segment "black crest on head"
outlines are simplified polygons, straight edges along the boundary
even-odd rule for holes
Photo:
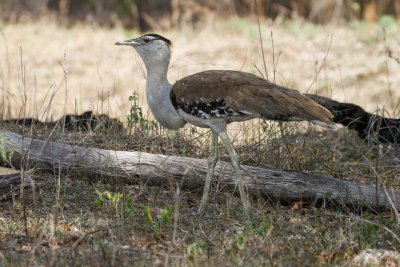
[[[154,39],[162,40],[168,44],[170,47],[172,44],[172,42],[168,39],[158,34],[150,33],[152,34],[147,34],[143,36],[150,36],[156,38]]]

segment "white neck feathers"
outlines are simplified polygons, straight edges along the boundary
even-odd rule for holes
[[[172,86],[168,81],[167,75],[170,58],[170,54],[169,47],[167,51],[161,48],[154,51],[145,51],[138,49],[137,50],[145,65],[147,72],[146,94],[148,103],[151,110],[156,119],[165,127],[171,129],[177,129],[182,127],[186,123],[178,113],[171,103],[170,92]]]

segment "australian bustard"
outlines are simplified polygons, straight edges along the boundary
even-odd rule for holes
[[[211,129],[212,133],[210,155],[208,162],[208,170],[202,198],[198,211],[203,214],[207,200],[211,181],[218,156],[217,146],[218,136],[222,139],[231,159],[237,177],[237,181],[241,199],[246,216],[248,216],[249,203],[241,177],[239,157],[227,134],[227,124],[232,122],[243,121],[255,118],[283,121],[296,120],[305,120],[326,126],[331,126],[333,115],[326,109],[307,97],[294,90],[272,83],[253,74],[238,71],[226,70],[211,70],[197,73],[178,80],[174,85],[170,84],[167,78],[167,73],[171,55],[171,41],[164,37],[157,34],[147,34],[137,38],[118,42],[115,44],[132,46],[138,53],[145,65],[147,72],[146,94],[148,103],[153,114],[160,124],[169,129],[178,129],[184,126],[187,122],[197,126]]]

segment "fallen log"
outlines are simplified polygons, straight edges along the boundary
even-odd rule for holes
[[[4,174],[0,174],[0,200],[3,199],[7,198],[15,191],[19,191],[21,184],[21,174],[22,173],[18,172],[16,173]],[[23,179],[24,181],[24,187],[32,187],[34,183],[33,182],[33,181],[29,175],[25,175]]]
[[[198,189],[203,187],[207,169],[207,161],[203,159],[195,159],[186,157],[170,156],[140,152],[115,151],[92,148],[84,148],[56,142],[47,142],[26,137],[7,131],[0,131],[1,144],[3,151],[12,152],[11,163],[17,169],[23,166],[33,169],[49,170],[53,172],[59,172],[84,176],[95,180],[112,177],[120,179],[127,183],[135,183],[142,182],[150,185],[173,184],[178,183],[185,188]],[[396,208],[400,210],[400,192],[371,186],[338,179],[332,177],[284,170],[272,170],[249,166],[242,166],[243,177],[244,183],[250,193],[257,196],[277,198],[284,201],[309,200],[328,200],[347,205],[356,205],[376,210]],[[232,188],[236,186],[234,171],[230,164],[225,162],[218,162],[213,179]]]

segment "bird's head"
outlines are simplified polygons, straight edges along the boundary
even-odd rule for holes
[[[116,42],[115,45],[123,45],[132,46],[138,53],[147,67],[152,67],[153,64],[169,64],[171,54],[171,50],[172,42],[168,39],[160,35],[156,34],[148,34],[135,38],[123,41]]]

